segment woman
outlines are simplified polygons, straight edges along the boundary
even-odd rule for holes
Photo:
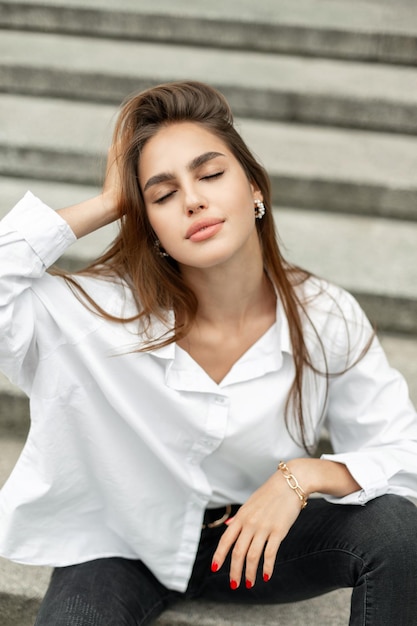
[[[417,609],[417,512],[407,497],[417,495],[417,421],[403,378],[390,368],[363,312],[348,293],[283,261],[275,238],[268,178],[234,128],[229,108],[222,95],[204,84],[189,82],[162,85],[126,100],[115,130],[103,192],[95,198],[55,212],[28,193],[1,223],[1,365],[6,374],[31,397],[32,426],[23,454],[1,494],[1,554],[16,561],[51,565],[56,568],[35,625],[149,624],[177,598],[203,597],[225,601],[281,603],[311,597],[339,587],[353,587],[351,624],[412,626]],[[75,239],[119,219],[121,233],[101,258],[76,276],[46,271]],[[335,453],[312,458],[324,423],[329,430]]]

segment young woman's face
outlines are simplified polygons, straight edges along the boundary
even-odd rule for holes
[[[254,245],[259,249],[259,242],[255,226],[254,199],[262,199],[260,192],[250,183],[242,167],[223,141],[200,125],[188,121],[170,125],[160,130],[145,146],[141,154],[139,169],[139,178],[149,220],[162,246],[179,264],[199,268],[209,268],[226,262],[237,255],[253,255]]]

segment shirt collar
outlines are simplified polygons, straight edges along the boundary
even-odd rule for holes
[[[158,358],[166,360],[166,384],[170,387],[178,390],[216,392],[229,385],[257,378],[273,371],[277,371],[281,368],[283,360],[283,352],[292,354],[292,349],[289,331],[289,324],[278,294],[277,293],[276,316],[276,321],[272,327],[250,347],[234,365],[219,385],[212,380],[204,370],[194,361],[190,355],[173,343],[158,349],[152,350],[148,352]],[[152,336],[157,337],[166,332],[168,324],[173,322],[173,313],[169,313],[166,326],[158,321],[153,328]]]

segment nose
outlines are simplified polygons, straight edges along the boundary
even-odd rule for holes
[[[194,190],[193,192],[189,192],[186,199],[185,204],[185,209],[188,216],[191,216],[196,213],[207,208],[208,204],[206,199],[200,195]]]
[[[192,205],[194,206],[188,206],[187,210],[187,214],[190,216],[206,208],[207,207],[203,204],[200,203],[196,204]]]

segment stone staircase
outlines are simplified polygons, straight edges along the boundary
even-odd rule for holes
[[[117,106],[127,93],[164,81],[190,78],[205,81],[219,88],[230,101],[243,134],[271,174],[276,220],[288,257],[354,292],[375,324],[392,364],[406,375],[414,403],[417,399],[417,14],[415,0],[357,0],[353,11],[351,0],[211,0],[209,4],[200,0],[123,0],[0,0],[0,217],[30,188],[56,209],[93,194],[100,183]],[[268,626],[273,624],[339,626],[348,624],[349,590],[343,590],[307,602],[277,607],[220,606],[199,602],[175,607],[158,621],[158,626]],[[49,577],[49,569],[26,567],[0,560],[0,623],[4,626],[30,626]],[[0,377],[0,485],[7,478],[21,449],[28,427],[28,400],[4,378]],[[68,268],[78,267],[104,248],[115,231],[110,227],[77,242],[61,260]]]

